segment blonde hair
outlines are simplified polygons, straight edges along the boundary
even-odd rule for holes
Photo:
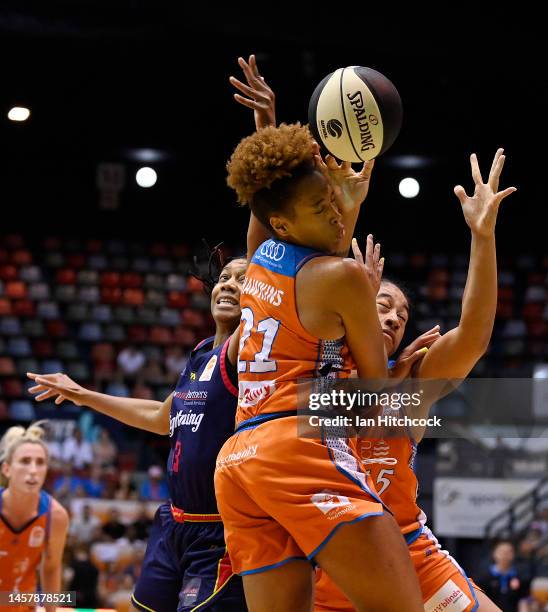
[[[32,424],[26,429],[22,426],[13,426],[8,429],[0,441],[0,465],[5,462],[11,463],[12,458],[15,451],[19,446],[25,443],[32,443],[39,444],[44,449],[47,458],[49,455],[47,446],[44,440],[46,432],[43,426],[47,421],[43,420]],[[7,487],[8,479],[0,472],[0,486]]]

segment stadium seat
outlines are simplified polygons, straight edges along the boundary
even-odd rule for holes
[[[54,352],[53,345],[48,339],[38,339],[33,341],[32,350],[33,356],[40,358],[46,358],[52,356]]]
[[[42,274],[41,270],[37,265],[33,265],[22,266],[19,272],[19,278],[27,283],[36,283],[42,281]]]
[[[86,264],[86,259],[84,255],[80,253],[72,253],[66,256],[66,261],[67,265],[77,270],[83,268]]]
[[[157,317],[156,310],[151,307],[143,307],[136,308],[136,320],[144,324],[153,324],[157,321]]]
[[[32,255],[30,251],[26,249],[19,249],[14,251],[11,258],[13,263],[19,266],[31,265],[32,261]]]
[[[88,261],[88,265],[90,269],[97,270],[103,270],[107,269],[108,265],[107,259],[104,255],[100,254],[94,254],[89,256]]]
[[[105,326],[103,334],[104,339],[110,342],[124,342],[126,339],[126,334],[125,329],[123,326],[115,324],[111,324]]]
[[[78,292],[78,300],[85,303],[93,304],[98,303],[101,299],[99,288],[96,286],[81,286]]]
[[[171,308],[161,308],[159,312],[159,320],[161,324],[171,326],[175,326],[179,324],[180,315],[178,311]]]
[[[6,282],[5,289],[5,293],[6,297],[13,299],[23,299],[27,297],[27,289],[25,283],[21,281],[12,281]]]
[[[146,257],[136,257],[133,261],[131,268],[132,269],[139,272],[144,273],[151,271],[152,267],[151,260]]]
[[[9,417],[14,420],[19,421],[25,421],[29,422],[35,419],[35,408],[33,402],[29,400],[18,400],[12,401],[9,405]]]
[[[89,307],[87,304],[77,303],[73,303],[68,306],[66,318],[70,321],[84,321],[89,319]]]
[[[55,299],[58,301],[63,303],[72,302],[76,300],[76,285],[60,285],[55,288]]]
[[[35,306],[33,301],[26,299],[19,300],[15,300],[12,305],[13,314],[22,317],[31,317],[35,316]]]
[[[88,366],[83,362],[79,361],[75,361],[67,364],[66,371],[67,375],[75,380],[80,381],[87,381],[90,377],[90,372]]]
[[[68,335],[68,330],[66,324],[61,320],[48,320],[46,324],[47,335],[52,338],[66,338]]]
[[[145,275],[144,283],[144,287],[148,289],[154,289],[163,290],[165,284],[163,276],[158,274],[149,273]]]
[[[0,359],[0,376],[10,376],[16,374],[16,369],[14,361],[11,357],[1,356]]]
[[[143,278],[140,274],[133,272],[127,272],[121,275],[121,283],[122,287],[127,288],[138,289],[143,286]]]
[[[0,420],[5,420],[9,418],[8,408],[7,403],[3,400],[0,399]]]
[[[123,292],[123,296],[122,300],[124,304],[132,306],[139,306],[143,305],[144,301],[144,295],[142,289],[125,289]]]
[[[62,361],[58,359],[47,359],[42,362],[41,369],[41,373],[46,374],[53,374],[61,372],[64,372],[64,365]]]
[[[178,309],[182,309],[188,306],[189,299],[186,293],[179,291],[170,291],[168,295],[168,305],[172,308]]]
[[[128,340],[134,343],[141,343],[146,341],[148,337],[147,330],[143,325],[130,325],[127,330]]]
[[[57,303],[50,301],[43,302],[39,302],[37,308],[37,316],[43,319],[54,319],[59,317],[59,308]]]
[[[63,285],[72,285],[76,283],[76,273],[73,269],[69,268],[62,268],[56,271],[55,280],[56,284]]]
[[[61,359],[66,360],[74,359],[78,358],[79,354],[78,349],[76,343],[70,340],[65,340],[57,343],[56,348],[56,353]]]
[[[186,288],[186,282],[184,276],[177,274],[169,274],[167,277],[166,288],[170,291],[184,291]]]
[[[78,284],[83,285],[90,285],[97,286],[99,281],[99,276],[97,271],[93,270],[83,269],[78,272],[77,276],[77,280]]]
[[[37,337],[41,337],[45,335],[45,328],[43,323],[41,319],[29,319],[22,322],[22,331],[24,335],[34,338]]]
[[[91,357],[93,361],[110,361],[114,360],[115,356],[115,351],[113,346],[109,343],[102,342],[94,345],[91,350]]]
[[[101,289],[101,301],[104,303],[114,305],[122,303],[122,290],[118,287],[105,287]]]
[[[78,333],[78,338],[81,340],[95,342],[101,341],[103,337],[101,327],[98,323],[92,322],[84,322],[80,327]]]
[[[159,258],[154,261],[153,270],[159,273],[167,274],[172,272],[174,267],[170,259],[164,258]]]
[[[47,267],[54,268],[59,268],[65,265],[65,258],[61,253],[57,252],[50,252],[45,255],[45,262]]]
[[[99,304],[92,307],[90,314],[91,318],[95,321],[102,322],[109,322],[113,320],[112,311],[110,305],[104,304]]]
[[[42,301],[49,300],[50,296],[50,289],[48,284],[41,282],[34,282],[29,285],[28,290],[28,297],[33,300],[38,301]]]
[[[172,343],[173,339],[171,331],[168,328],[160,326],[153,326],[150,330],[149,337],[149,341],[155,343],[161,344],[163,345]]]
[[[119,306],[114,309],[113,317],[116,322],[126,324],[130,324],[135,321],[135,317],[133,308],[128,306]]]
[[[3,380],[2,385],[3,395],[8,399],[22,397],[24,393],[24,389],[22,384],[19,378],[10,378]]]
[[[118,272],[108,271],[109,272],[104,272],[100,274],[99,280],[99,284],[103,287],[120,287],[121,283],[121,276]]]
[[[130,267],[129,260],[126,256],[118,255],[112,257],[111,266],[114,271],[122,272],[126,271]]]
[[[12,312],[11,301],[8,299],[2,297],[1,299],[0,297],[0,317],[8,316],[13,313]]]
[[[40,373],[39,365],[37,360],[33,358],[24,358],[18,360],[16,365],[17,373],[20,377],[26,378],[26,373],[29,372]]]
[[[7,316],[0,319],[0,334],[10,336],[17,335],[21,333],[21,325],[19,319],[15,317],[11,316]]]
[[[154,289],[150,289],[146,291],[145,302],[148,306],[155,306],[160,307],[166,305],[166,297],[164,292]]]

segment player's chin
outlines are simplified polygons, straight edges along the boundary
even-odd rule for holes
[[[230,320],[235,319],[239,320],[241,313],[239,304],[215,304],[213,309],[212,314],[215,320],[221,320],[226,321]]]

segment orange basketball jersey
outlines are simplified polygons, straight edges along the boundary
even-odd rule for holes
[[[322,340],[305,330],[298,317],[296,302],[296,276],[302,266],[313,258],[326,255],[307,248],[271,239],[263,243],[257,250],[248,268],[241,294],[241,315],[239,357],[238,363],[239,393],[237,419],[238,424],[262,414],[297,410],[297,381],[305,379],[327,379],[349,377],[352,367],[352,359],[344,338],[333,340]]]
[[[38,514],[25,525],[17,530],[12,527],[2,513],[3,488],[0,488],[0,591],[9,592],[35,592],[37,584],[37,569],[48,541],[51,517],[51,497],[44,491],[40,492]]]

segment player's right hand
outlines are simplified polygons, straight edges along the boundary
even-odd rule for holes
[[[267,126],[276,126],[275,101],[275,94],[265,81],[264,77],[259,74],[255,56],[251,54],[247,63],[242,57],[238,58],[238,62],[244,74],[247,85],[232,76],[229,79],[230,83],[245,95],[234,94],[235,100],[244,106],[254,110],[255,124],[257,130]]]
[[[29,392],[34,395],[36,401],[43,401],[55,397],[55,404],[59,405],[65,400],[71,401],[77,405],[83,405],[83,395],[86,390],[66,375],[62,373],[50,374],[45,375],[28,372],[26,376],[38,384],[29,388]]]

